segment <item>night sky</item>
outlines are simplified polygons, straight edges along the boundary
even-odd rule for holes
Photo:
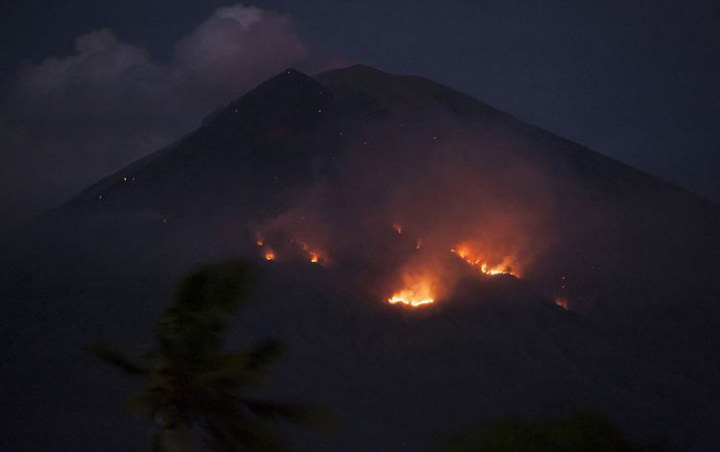
[[[197,128],[203,117],[288,66],[312,73],[357,62],[391,72],[424,76],[469,94],[493,106],[619,160],[679,184],[717,202],[720,195],[720,1],[504,1],[500,2],[407,0],[385,1],[258,1],[241,5],[212,0],[7,0],[0,7],[0,88],[0,230],[61,202],[99,178]]]

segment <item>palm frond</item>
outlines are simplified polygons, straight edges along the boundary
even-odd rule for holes
[[[236,312],[241,302],[246,299],[249,292],[251,268],[247,263],[231,262],[225,264],[201,267],[181,280],[175,301],[163,314],[156,325],[155,336],[164,354],[173,359],[198,362],[208,358],[219,346],[223,331]]]
[[[130,412],[139,416],[151,419],[155,419],[159,412],[162,411],[164,405],[166,405],[166,398],[158,392],[153,390],[144,390],[136,393],[127,398],[124,402],[124,407]]]
[[[263,419],[280,420],[306,427],[323,427],[329,424],[330,418],[326,411],[317,406],[306,404],[262,401],[249,398],[243,398],[242,403],[256,416]]]
[[[203,308],[210,306],[227,313],[234,313],[239,306],[239,302],[246,298],[250,291],[250,285],[252,269],[248,263],[234,261],[218,265],[202,266],[181,280],[176,297],[176,306],[195,307],[199,306]]]
[[[249,450],[254,451],[277,452],[286,451],[290,449],[279,439],[277,434],[265,424],[242,417],[234,417],[221,420],[209,419],[202,427],[205,434],[205,438],[212,450],[223,451]]]
[[[266,373],[260,369],[249,367],[253,359],[252,353],[244,352],[226,353],[221,355],[215,359],[212,365],[197,373],[197,378],[205,385],[213,385],[222,388],[232,389],[237,388],[242,388],[261,385],[266,380]]]
[[[88,350],[101,360],[117,368],[130,375],[146,375],[150,371],[146,367],[119,351],[103,343],[95,341],[86,348]]]
[[[250,369],[262,369],[276,362],[283,352],[283,346],[281,342],[276,340],[267,338],[255,344],[249,352],[251,356],[251,360],[248,365]]]

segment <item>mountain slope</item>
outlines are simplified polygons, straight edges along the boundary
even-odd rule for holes
[[[0,292],[3,308],[3,353],[8,359],[2,382],[7,394],[2,403],[10,435],[2,440],[5,448],[75,450],[124,450],[141,448],[143,431],[117,405],[132,386],[99,366],[81,348],[101,336],[128,347],[147,342],[153,320],[172,294],[173,282],[196,262],[241,256],[255,260],[264,272],[260,291],[237,324],[230,345],[264,336],[278,336],[290,349],[266,395],[325,404],[337,419],[332,432],[288,432],[300,450],[434,449],[446,433],[495,416],[516,415],[546,417],[592,407],[607,413],[637,440],[661,440],[682,450],[701,449],[718,440],[712,427],[719,415],[720,348],[720,209],[715,205],[667,183],[518,120],[465,95],[423,78],[391,75],[362,65],[309,77],[292,69],[281,73],[207,118],[199,129],[174,144],[103,179],[55,211],[46,214],[4,244]],[[429,279],[437,301],[426,309],[411,310],[385,302],[410,277]],[[490,265],[506,265],[516,275],[484,275],[459,258],[463,246]],[[570,311],[558,308],[553,300],[565,299]],[[270,263],[262,259],[271,247],[276,259]],[[319,264],[309,263],[310,252],[317,253]]]

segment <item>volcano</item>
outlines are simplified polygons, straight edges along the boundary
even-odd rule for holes
[[[0,292],[3,300],[2,447],[8,450],[138,450],[145,446],[145,428],[118,407],[135,386],[99,364],[82,347],[100,338],[129,349],[149,341],[154,320],[171,298],[175,281],[196,264],[239,257],[254,260],[262,271],[257,292],[233,326],[228,348],[267,336],[283,340],[289,350],[261,395],[325,406],[335,420],[329,431],[284,431],[298,450],[437,450],[449,434],[503,415],[547,419],[590,408],[609,415],[632,439],[680,450],[705,450],[720,442],[716,427],[720,421],[720,207],[675,186],[519,120],[452,89],[420,77],[391,75],[362,65],[310,76],[289,68],[206,118],[197,131],[101,180],[72,199],[7,236],[2,245]]]

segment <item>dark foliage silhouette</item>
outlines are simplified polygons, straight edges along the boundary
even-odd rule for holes
[[[455,435],[448,444],[447,451],[458,452],[521,452],[525,451],[540,452],[587,451],[594,452],[625,452],[645,450],[634,445],[623,437],[622,433],[603,415],[592,412],[579,412],[563,418],[559,418],[548,421],[534,421],[510,418],[489,421],[468,433]]]
[[[159,318],[154,332],[155,348],[137,358],[129,357],[106,345],[95,342],[90,350],[102,360],[130,375],[143,377],[147,382],[146,388],[130,396],[124,403],[129,411],[157,422],[157,429],[152,440],[152,450],[162,451],[193,450],[193,439],[200,438],[211,450],[285,450],[285,446],[275,433],[269,421],[280,420],[309,425],[317,420],[317,411],[305,405],[257,400],[245,395],[249,389],[262,385],[267,378],[269,367],[280,357],[281,343],[268,338],[241,352],[226,352],[221,349],[222,334],[250,292],[253,268],[247,264],[234,262],[201,267],[181,280],[173,303]]]

